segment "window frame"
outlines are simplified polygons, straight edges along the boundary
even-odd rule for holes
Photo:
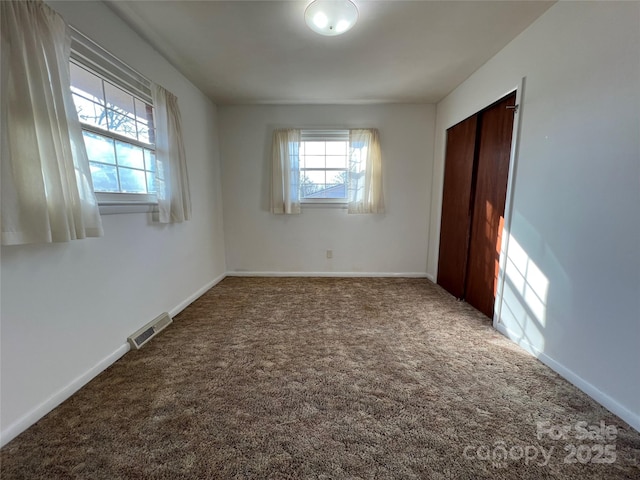
[[[71,27],[72,36],[70,64],[74,64],[101,79],[103,90],[103,101],[108,101],[105,97],[105,82],[112,85],[141,102],[152,107],[154,120],[153,131],[153,143],[148,143],[125,135],[83,122],[79,119],[82,130],[97,135],[115,142],[117,141],[152,152],[156,156],[155,111],[151,91],[151,81],[131,67],[123,62],[78,30]],[[158,202],[156,193],[104,192],[94,190],[101,214],[152,212],[157,211]],[[147,172],[153,172],[147,169],[145,163],[143,169],[130,167],[136,170],[145,172],[145,179]],[[72,92],[88,101],[94,102],[79,93]],[[119,168],[116,160],[115,168]],[[148,190],[148,185],[145,180],[145,185]],[[104,109],[108,108],[105,102]]]
[[[339,172],[343,171],[347,174],[347,178],[345,182],[345,196],[337,198],[310,198],[302,196],[302,184],[299,185],[299,201],[301,205],[305,207],[312,206],[329,206],[339,208],[346,208],[348,203],[349,173],[349,159],[350,155],[349,148],[349,129],[343,128],[319,129],[321,128],[304,128],[300,130],[301,139],[300,143],[315,141],[321,142],[336,141],[345,141],[347,146],[345,168],[326,168],[326,151],[325,154],[325,168],[306,168],[300,167],[302,155],[299,154],[299,161],[298,170],[301,178],[303,171],[322,171],[324,172],[333,171]]]

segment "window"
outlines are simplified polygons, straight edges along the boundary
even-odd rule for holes
[[[381,214],[385,212],[382,185],[382,159],[378,129],[371,128],[342,130],[302,130],[294,128],[273,130],[272,152],[271,193],[271,212],[275,214],[300,214],[300,203],[335,203],[346,204],[348,214]]]
[[[100,203],[155,203],[156,185],[155,129],[150,87],[150,82],[78,32],[74,32],[72,46],[72,57],[70,69],[72,95],[81,125],[89,161],[94,188]]]
[[[311,203],[317,202],[326,203],[346,203],[349,179],[349,162],[350,154],[348,130],[302,130],[299,152],[300,186],[300,198],[302,202]]]

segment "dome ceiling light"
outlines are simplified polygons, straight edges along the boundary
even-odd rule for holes
[[[305,22],[312,30],[319,34],[327,36],[335,36],[344,33],[353,27],[358,18],[358,10],[355,4],[349,0],[315,0],[305,9]]]

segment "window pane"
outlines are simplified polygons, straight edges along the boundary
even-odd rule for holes
[[[149,125],[153,126],[153,109],[151,105],[149,105],[142,101],[136,98],[134,99],[136,111],[136,119],[141,122]]]
[[[116,141],[116,152],[118,164],[119,166],[123,166],[143,169],[145,168],[142,148],[133,145],[118,141]]]
[[[148,193],[155,193],[156,191],[156,183],[155,174],[152,172],[146,172],[147,185]]]
[[[329,155],[345,156],[347,152],[347,142],[339,142],[334,141],[330,142],[326,142],[326,154]]]
[[[145,172],[143,171],[120,167],[118,170],[120,178],[121,188],[121,192],[132,193],[147,193]]]
[[[105,81],[104,85],[107,107],[112,109],[120,113],[128,114],[133,116],[134,112],[134,97],[115,86]]]
[[[328,171],[327,174],[327,183],[330,184],[345,184],[347,181],[347,172],[345,171],[338,171],[340,172],[332,171]]]
[[[325,178],[325,171],[306,171],[300,172],[308,179],[310,183],[321,184],[322,184],[326,183]]]
[[[325,157],[323,156],[310,156],[308,155],[304,157],[305,163],[304,167],[307,168],[325,168]]]
[[[126,136],[135,139],[137,138],[135,121],[132,118],[119,114],[112,110],[106,110],[107,114],[109,127],[109,131],[115,132]]]
[[[361,147],[353,149],[350,159],[350,168],[352,172],[364,172],[366,168],[367,147]]]
[[[115,159],[113,140],[91,132],[83,131],[83,135],[88,157],[90,161],[112,164],[116,164]]]
[[[165,178],[164,163],[162,162],[156,162],[157,171],[156,173],[156,177],[161,180],[164,180]]]
[[[155,172],[156,166],[156,161],[155,152],[151,151],[152,150],[145,149],[144,151],[145,163],[145,169],[150,171]]]
[[[303,142],[305,146],[305,155],[325,155],[325,142]]]
[[[153,144],[152,137],[153,136],[152,132],[147,125],[139,122],[137,122],[138,138],[139,141],[144,142],[149,144]]]
[[[324,184],[315,184],[302,181],[300,188],[300,194],[303,198],[308,197],[313,195],[324,188]]]
[[[345,156],[327,156],[326,159],[326,164],[327,168],[342,168],[346,169],[347,165],[347,161],[346,163],[347,157]]]
[[[345,184],[328,184],[322,186],[318,190],[307,196],[307,198],[322,198],[341,199],[346,198],[346,188]]]
[[[80,122],[96,126],[107,130],[107,125],[105,111],[103,107],[93,102],[75,94],[74,93],[73,99]]]
[[[102,85],[102,80],[97,76],[78,66],[70,62],[71,92],[77,93],[85,97],[98,103],[104,104]]]
[[[94,190],[100,192],[119,192],[118,180],[115,166],[94,163],[90,161],[90,167]]]

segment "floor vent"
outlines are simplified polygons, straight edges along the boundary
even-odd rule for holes
[[[165,312],[141,328],[128,338],[130,344],[135,350],[139,349],[156,335],[170,324],[172,323],[172,320],[168,313]]]

